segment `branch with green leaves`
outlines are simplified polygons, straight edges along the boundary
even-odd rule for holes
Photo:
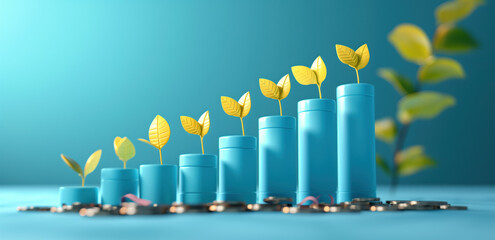
[[[84,172],[81,167],[76,161],[69,157],[61,153],[61,157],[66,164],[81,177],[82,183],[82,187],[86,186],[85,185],[85,180],[87,176],[88,175],[95,170],[98,164],[101,157],[102,150],[96,150],[87,160],[84,168]]]

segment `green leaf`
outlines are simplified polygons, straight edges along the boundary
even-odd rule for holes
[[[465,75],[462,66],[456,61],[452,59],[446,58],[438,58],[431,62],[422,66],[418,71],[418,79],[423,83],[436,83],[444,81],[453,78],[464,78]]]
[[[404,124],[408,124],[417,119],[430,119],[435,117],[448,107],[455,105],[455,98],[450,95],[440,93],[431,91],[424,91],[422,92],[414,93],[406,96],[401,99],[398,104],[398,118],[400,122]]]
[[[375,137],[380,140],[384,141],[388,143],[392,143],[394,140],[397,133],[397,128],[395,123],[393,119],[391,118],[386,118],[378,120],[375,123]]]
[[[402,57],[407,60],[419,64],[423,64],[428,61],[432,54],[431,44],[429,39],[423,30],[417,26],[412,24],[400,24],[389,34],[388,38]]]
[[[85,165],[84,173],[84,177],[85,177],[95,170],[98,164],[101,157],[102,151],[103,150],[97,150],[89,157]]]
[[[390,175],[391,173],[391,171],[388,165],[385,161],[381,156],[377,154],[376,157],[376,162],[377,166],[383,170],[387,175]]]
[[[459,53],[469,51],[478,47],[477,41],[465,30],[461,28],[453,26],[447,25],[440,25],[437,29],[435,33],[433,44],[435,49],[442,52],[451,53]]]
[[[411,94],[409,93],[414,93],[415,91],[413,84],[408,78],[400,74],[394,70],[389,68],[382,68],[378,70],[378,75],[387,81],[400,93],[404,95]]]
[[[485,2],[482,0],[453,0],[444,3],[438,6],[435,12],[436,17],[438,24],[454,24],[470,15],[476,8]]]
[[[413,146],[406,149],[398,153],[396,159],[398,166],[398,173],[402,176],[406,176],[411,175],[425,169],[436,165],[436,163],[433,159],[428,156],[424,154],[424,150],[423,147],[418,145],[419,146]]]
[[[62,154],[61,153],[61,157],[66,164],[73,170],[77,173],[79,174],[77,175],[83,176],[83,172],[82,169],[78,163],[71,158]]]

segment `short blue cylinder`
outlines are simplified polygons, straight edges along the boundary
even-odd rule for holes
[[[240,201],[248,203],[256,203],[257,168],[257,141],[256,137],[248,136],[225,136],[219,138],[219,190],[217,199],[223,201]]]
[[[336,197],[337,183],[337,142],[336,104],[334,100],[330,99],[309,99],[298,102],[298,189],[297,202],[302,201],[305,197],[309,196],[320,197],[317,199],[321,202],[331,203],[332,197]]]
[[[96,187],[60,187],[59,189],[60,205],[71,205],[76,202],[82,204],[97,204],[98,202],[98,188]]]
[[[374,87],[370,84],[360,83],[362,84],[348,84],[342,85],[337,88],[337,113],[338,157],[338,202],[350,201],[354,198],[372,198],[376,197],[376,174],[375,151],[375,136]]]
[[[216,198],[218,173],[217,172],[218,160],[216,155],[198,154],[185,154],[180,155],[179,164],[179,202],[186,204],[200,204],[213,202]]]
[[[264,203],[263,199],[270,196],[281,197],[291,197],[295,202],[297,183],[297,144],[296,119],[291,116],[267,116],[259,119],[259,174],[258,203]]]
[[[120,205],[121,203],[121,198],[126,194],[130,193],[138,196],[139,177],[138,170],[136,169],[110,168],[104,168],[101,172],[101,204]]]
[[[139,173],[140,179],[139,184],[140,198],[150,200],[154,204],[163,204],[167,205],[171,204],[176,201],[177,183],[177,166],[175,165],[145,164],[147,165],[141,165]]]

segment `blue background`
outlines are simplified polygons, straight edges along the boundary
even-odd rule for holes
[[[277,81],[295,65],[310,65],[319,54],[324,59],[329,73],[322,87],[323,97],[335,98],[335,89],[338,85],[355,81],[355,72],[337,59],[334,48],[337,43],[356,48],[367,42],[372,56],[369,65],[360,72],[361,80],[376,85],[376,118],[394,115],[400,95],[376,74],[378,67],[393,67],[410,76],[415,76],[417,66],[402,59],[387,40],[387,34],[399,23],[410,22],[422,27],[431,38],[435,28],[434,10],[442,1],[229,1],[107,1],[46,0],[42,1],[0,0],[0,184],[46,184],[77,185],[81,181],[60,159],[60,153],[65,153],[83,164],[92,152],[101,148],[103,153],[99,168],[122,166],[113,151],[114,136],[128,136],[137,148],[137,156],[128,162],[128,167],[138,167],[141,163],[159,163],[157,150],[136,140],[147,137],[149,125],[157,113],[168,120],[172,133],[170,141],[163,149],[165,163],[177,164],[179,154],[201,152],[199,137],[187,134],[181,127],[179,116],[186,115],[197,118],[206,110],[210,110],[212,124],[210,132],[205,138],[205,152],[218,154],[218,136],[241,134],[239,119],[225,115],[220,104],[220,96],[225,95],[238,99],[245,91],[252,91],[253,109],[245,121],[247,135],[257,135],[257,119],[262,116],[278,114],[278,102],[262,97],[257,80],[261,77]],[[454,57],[463,64],[467,74],[466,80],[452,80],[425,88],[449,93],[457,97],[457,105],[434,120],[415,122],[405,145],[424,144],[428,154],[438,161],[438,167],[401,179],[401,183],[436,184],[494,184],[495,159],[492,151],[495,140],[495,117],[492,99],[495,84],[490,73],[495,53],[493,46],[495,34],[487,23],[493,22],[494,5],[490,2],[459,24],[468,29],[482,44],[481,48],[471,53]],[[299,100],[317,97],[317,86],[300,86],[291,75],[292,93],[282,102],[285,114],[296,116],[296,105]],[[377,152],[391,160],[389,147],[378,142]],[[99,184],[99,170],[87,178],[87,184]],[[380,184],[389,181],[380,170],[377,177]]]

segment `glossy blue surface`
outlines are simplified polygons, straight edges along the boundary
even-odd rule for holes
[[[300,214],[292,215],[275,212],[257,213],[222,213],[200,214],[166,215],[161,216],[97,217],[89,218],[81,217],[77,214],[64,214],[16,212],[16,206],[53,206],[58,204],[58,187],[35,187],[1,186],[0,191],[0,232],[3,239],[29,240],[36,239],[142,239],[144,235],[148,239],[186,239],[247,240],[259,239],[259,235],[267,239],[366,239],[397,240],[439,239],[460,240],[472,239],[481,240],[492,240],[495,233],[495,186],[401,186],[395,194],[391,194],[387,187],[378,188],[378,196],[386,200],[396,199],[417,200],[445,200],[453,204],[469,206],[469,211],[428,211],[406,212],[372,212],[329,214]]]
[[[263,199],[269,196],[290,197],[296,200],[297,176],[297,143],[296,120],[293,116],[267,116],[259,119],[259,158],[258,202],[264,203]]]
[[[137,169],[133,169],[129,168],[125,169],[121,168],[103,168],[101,175],[101,198],[100,202],[103,204],[120,205],[122,197],[126,194],[130,193],[138,196],[139,178],[139,174]]]
[[[331,203],[331,196],[336,199],[337,181],[337,142],[336,104],[334,100],[330,99],[309,99],[298,102],[298,183],[297,202],[302,201],[305,197],[310,196],[318,197],[319,202]]]
[[[60,201],[60,205],[70,205],[76,202],[78,202],[82,204],[99,203],[98,194],[98,188],[96,187],[60,187],[59,192]]]
[[[218,170],[218,160],[216,155],[200,154],[181,154],[179,162],[179,191],[178,202],[182,202],[186,204],[198,204],[216,201]]]
[[[177,201],[177,191],[178,177],[177,172],[178,170],[176,165],[145,164],[140,166],[139,173],[140,178],[139,185],[140,198],[146,199],[152,201],[152,203],[161,204],[171,204]]]
[[[349,201],[356,197],[368,198],[376,197],[376,174],[375,151],[375,122],[374,89],[373,85],[364,83],[359,84],[353,83],[339,86],[337,89],[337,124],[338,168],[338,194],[337,198],[338,202]]]
[[[224,136],[219,139],[219,186],[217,199],[225,201],[242,201],[248,203],[255,203],[257,195],[256,193],[257,187],[257,138],[250,136]]]

